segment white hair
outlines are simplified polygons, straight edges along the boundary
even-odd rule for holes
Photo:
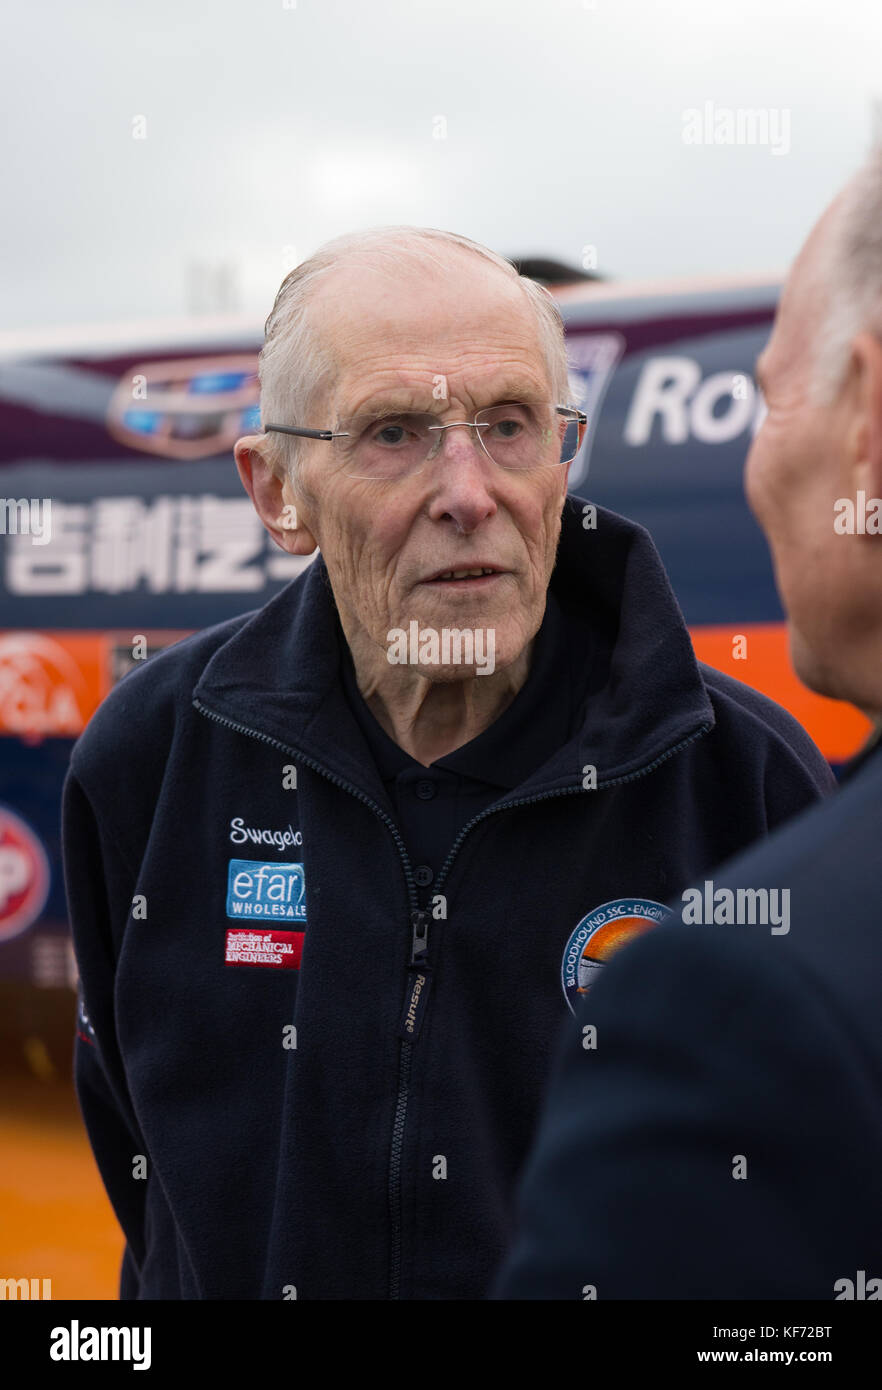
[[[319,392],[332,381],[337,368],[330,343],[323,341],[320,325],[313,322],[309,310],[313,294],[321,278],[353,261],[386,268],[393,273],[401,268],[450,270],[450,249],[460,248],[483,259],[521,287],[536,316],[537,332],[555,402],[566,403],[568,390],[568,369],[563,321],[555,299],[541,284],[521,275],[510,261],[467,237],[440,229],[400,225],[378,227],[333,238],[291,271],[281,284],[265,326],[265,342],[259,357],[259,372],[262,424],[298,424],[325,429],[336,422],[310,419],[310,409]],[[286,474],[293,485],[298,482],[301,440],[293,435],[266,434],[268,460],[280,478]]]
[[[829,404],[837,395],[848,368],[851,344],[857,334],[867,330],[882,339],[882,145],[878,145],[843,190],[833,214],[829,230],[818,256],[818,290],[824,301],[815,352],[812,395],[820,404]]]

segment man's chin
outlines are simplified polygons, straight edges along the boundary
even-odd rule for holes
[[[789,645],[792,666],[799,680],[813,693],[829,698],[841,700],[849,698],[841,689],[837,678],[838,672],[818,649],[810,643],[791,621],[789,628]]]

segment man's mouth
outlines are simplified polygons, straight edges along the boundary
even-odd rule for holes
[[[456,585],[472,587],[483,587],[492,583],[494,579],[500,577],[505,572],[491,566],[476,566],[442,571],[422,582],[430,584],[439,584]]]

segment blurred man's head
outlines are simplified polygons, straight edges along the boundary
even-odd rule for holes
[[[851,701],[875,717],[882,715],[882,534],[861,530],[862,506],[882,497],[882,152],[875,154],[825,211],[798,255],[786,282],[770,342],[759,360],[757,375],[769,409],[747,461],[746,482],[749,501],[770,542],[779,590],[788,614],[793,665],[804,682],[819,693]]]

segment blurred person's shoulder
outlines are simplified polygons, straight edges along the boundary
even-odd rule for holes
[[[743,897],[749,925],[696,934],[694,926],[674,925],[674,930],[690,936],[692,941],[706,940],[708,951],[723,956],[731,952],[753,955],[760,969],[795,970],[804,982],[811,976],[818,991],[837,1002],[847,1001],[846,1016],[875,1020],[874,1029],[880,1049],[882,1042],[879,977],[882,966],[882,940],[878,927],[878,905],[882,891],[882,857],[878,848],[882,822],[882,747],[878,743],[869,756],[859,758],[839,790],[713,871],[711,887],[714,903],[727,896],[737,905]],[[757,901],[762,908],[763,894],[777,895],[779,923],[775,932],[753,922]],[[702,885],[706,902],[708,883]]]
[[[882,952],[875,907],[882,892],[882,858],[878,847],[882,824],[882,744],[878,739],[845,770],[843,783],[834,794],[716,870],[714,881],[732,886],[762,880],[792,889],[795,900],[798,896],[805,921],[816,920],[822,931],[833,931],[829,942],[839,941],[852,926],[875,937]]]

